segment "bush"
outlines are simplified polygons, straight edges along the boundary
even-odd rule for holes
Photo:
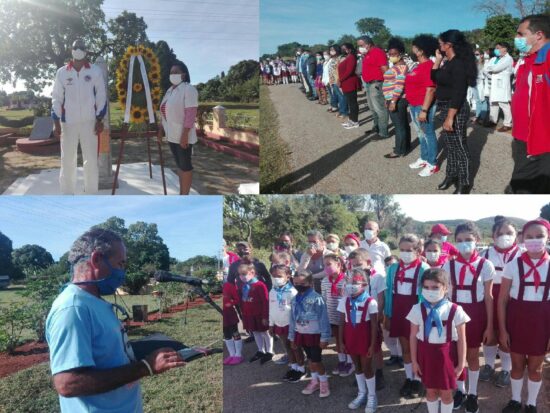
[[[22,334],[25,329],[32,327],[32,311],[29,305],[18,303],[8,306],[0,307],[0,351],[6,351],[10,354],[13,354],[14,350],[20,343]]]
[[[140,290],[149,282],[150,275],[144,272],[140,272],[136,273],[130,273],[126,274],[125,283],[124,285],[129,289],[129,293],[134,295],[135,294],[139,294]]]

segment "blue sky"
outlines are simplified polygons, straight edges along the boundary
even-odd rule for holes
[[[157,224],[159,233],[168,247],[172,257],[182,260],[198,255],[217,256],[221,250],[222,236],[222,196],[161,197],[140,196],[92,197],[30,196],[18,197],[0,197],[0,231],[12,240],[14,249],[26,244],[37,244],[46,248],[56,260],[69,249],[74,240],[93,225],[103,222],[110,217],[117,216],[125,220],[126,227],[137,221]]]
[[[262,0],[260,8],[260,24],[261,28],[260,55],[275,52],[278,45],[295,41],[307,44],[325,43],[330,39],[336,40],[343,34],[358,35],[355,25],[356,20],[366,17],[376,17],[384,19],[387,27],[396,35],[411,36],[420,33],[432,33],[437,34],[449,29],[469,30],[484,27],[485,16],[473,9],[474,0],[451,1],[431,0],[418,0],[409,2],[405,0],[287,0]]]

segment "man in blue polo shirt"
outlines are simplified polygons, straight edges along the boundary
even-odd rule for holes
[[[102,299],[101,295],[112,294],[124,283],[126,258],[126,249],[121,238],[112,231],[100,229],[92,229],[75,241],[69,254],[69,260],[73,269],[73,280],[54,301],[46,322],[46,337],[50,351],[50,361],[54,386],[59,395],[60,406],[63,413],[138,413],[143,411],[139,381],[143,377],[164,372],[170,369],[185,365],[177,353],[168,347],[158,350],[139,361],[135,359],[123,327],[113,310],[113,305]]]

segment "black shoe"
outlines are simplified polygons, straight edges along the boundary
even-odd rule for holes
[[[269,361],[271,361],[273,357],[273,353],[269,353],[269,352],[263,355],[260,360],[260,364],[262,364],[262,365]]]
[[[525,408],[525,413],[537,413],[537,411],[536,406],[530,405],[526,405]]]
[[[383,363],[387,366],[390,366],[396,364],[398,364],[399,357],[397,356],[390,356],[390,358]]]
[[[455,191],[454,190],[453,194],[469,194],[471,190],[471,186],[470,185],[466,185],[458,184]]]
[[[383,370],[381,369],[377,369],[375,375],[376,381],[375,379],[376,387],[376,391],[379,391],[385,388],[386,384],[385,385],[385,380],[383,374]]]
[[[424,390],[421,381],[417,380],[413,380],[411,384],[411,393],[413,397],[421,397],[423,393]]]
[[[453,398],[454,405],[453,406],[453,410],[456,410],[461,408],[464,403],[465,396],[462,392],[458,390],[454,395]]]
[[[251,334],[250,336],[245,339],[244,338],[244,343],[251,343],[255,341],[254,338],[255,337]]]
[[[457,183],[457,179],[446,176],[444,180],[441,184],[438,185],[438,189],[441,190],[446,190]]]
[[[514,400],[510,400],[509,402],[502,411],[502,413],[517,413],[521,412],[522,408],[522,406],[520,402]]]
[[[478,396],[469,394],[467,397],[466,401],[464,404],[466,413],[478,413],[479,411],[478,400]]]
[[[251,363],[256,361],[262,359],[262,357],[266,354],[264,353],[259,351],[248,361]]]
[[[282,380],[284,381],[288,381],[292,376],[294,371],[295,373],[295,370],[291,369],[289,369],[283,377]]]
[[[292,373],[293,374],[289,377],[288,382],[292,382],[293,383],[301,381],[302,378],[306,376],[306,373],[301,371],[293,370]]]
[[[404,367],[404,365],[403,358],[401,357],[397,357],[397,361],[399,366],[402,368]]]
[[[412,398],[412,388],[411,390],[412,384],[412,380],[408,379],[407,378],[405,382],[403,385],[400,390],[400,396],[407,398]]]

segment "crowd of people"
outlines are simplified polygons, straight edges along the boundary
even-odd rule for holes
[[[359,38],[356,45],[349,43],[332,45],[325,50],[314,53],[310,50],[298,48],[295,62],[284,61],[280,58],[262,62],[261,67],[264,83],[270,85],[287,84],[292,73],[292,82],[301,82],[307,99],[330,107],[326,110],[342,120],[342,127],[349,130],[359,128],[358,91],[364,90],[373,121],[372,140],[389,139],[389,119],[394,126],[395,142],[393,150],[384,156],[391,159],[406,156],[411,150],[411,122],[420,142],[420,157],[408,166],[414,170],[420,169],[419,176],[428,177],[439,171],[436,123],[438,118],[443,122],[440,137],[447,149],[446,177],[437,189],[446,190],[455,185],[455,194],[469,193],[472,188],[472,162],[467,140],[467,129],[469,120],[489,128],[496,128],[502,111],[504,119],[498,132],[511,132],[515,139],[513,144],[514,172],[506,191],[512,193],[548,193],[550,189],[550,129],[544,115],[550,110],[550,15],[532,15],[522,19],[513,42],[520,58],[514,61],[511,44],[498,41],[491,50],[480,50],[468,42],[463,33],[457,30],[449,30],[440,34],[438,38],[430,35],[419,35],[413,39],[411,50],[406,50],[403,42],[397,38],[391,38],[384,49],[374,44],[373,39],[365,35]],[[471,108],[475,107],[475,119],[471,119]]]
[[[304,251],[297,250],[291,232],[282,233],[274,244],[269,269],[257,258],[248,242],[237,242],[235,254],[226,254],[223,291],[224,337],[227,353],[224,363],[227,367],[243,363],[243,329],[249,336],[247,340],[256,342],[257,351],[248,362],[288,364],[288,370],[281,380],[292,383],[304,380],[308,371],[311,378],[301,393],[308,396],[317,393],[322,399],[331,395],[330,387],[345,385],[336,376],[344,377],[355,374],[358,396],[349,402],[349,409],[357,409],[365,405],[365,413],[375,413],[378,403],[377,392],[385,387],[384,366],[399,365],[404,366],[405,376],[398,396],[409,398],[425,395],[428,413],[449,413],[462,407],[469,413],[478,413],[478,381],[491,381],[498,387],[511,387],[512,398],[503,408],[502,413],[536,412],[537,398],[542,382],[542,365],[550,343],[550,256],[547,250],[550,230],[550,222],[540,218],[527,222],[519,231],[510,220],[497,215],[492,230],[493,244],[482,248],[480,231],[473,222],[460,223],[455,229],[453,243],[451,231],[443,224],[434,225],[425,240],[414,234],[405,234],[399,239],[397,257],[379,237],[379,225],[371,220],[364,225],[364,239],[357,233],[325,235],[314,230],[307,233],[308,244]],[[326,350],[333,343],[338,360],[331,372],[330,386]],[[285,350],[281,358],[274,358],[273,340],[276,335]],[[390,357],[383,361],[382,341],[389,350]],[[525,411],[522,405],[522,387],[526,387]],[[494,371],[497,354],[500,358],[500,371]],[[485,363],[480,367],[481,347]]]

